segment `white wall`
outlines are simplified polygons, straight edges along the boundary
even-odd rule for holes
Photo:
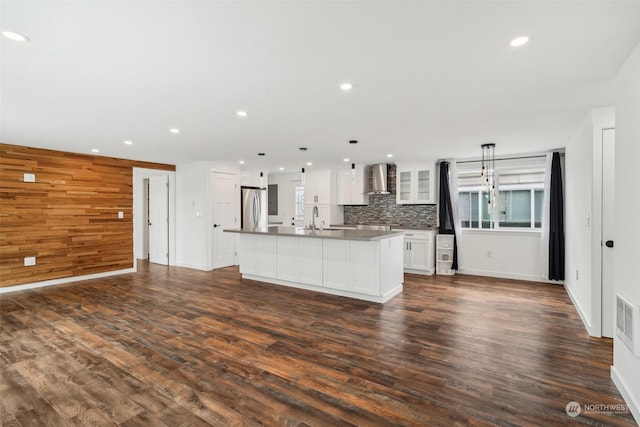
[[[269,215],[269,222],[281,222],[285,225],[291,225],[295,212],[295,187],[301,185],[300,177],[300,173],[271,173],[269,176],[269,184],[278,184],[278,215]]]
[[[640,214],[640,171],[638,164],[640,157],[640,43],[628,59],[618,75],[615,103],[616,113],[616,168],[615,177],[616,193],[615,212],[616,220],[615,263],[616,267],[615,278],[615,292],[622,295],[634,304],[640,304],[640,286],[638,276],[638,263],[640,251],[640,225],[638,221]],[[612,369],[612,377],[635,416],[636,421],[640,423],[640,357],[634,356],[621,340],[614,336],[614,363]]]
[[[176,227],[177,223],[176,212],[176,173],[174,172],[140,168],[133,168],[133,206],[134,250],[134,259],[146,259],[147,255],[143,253],[143,248],[144,230],[146,226],[144,223],[145,216],[143,211],[144,205],[144,179],[153,176],[162,176],[167,175],[169,178],[169,265],[176,265]]]
[[[589,334],[593,336],[601,336],[601,269],[602,199],[602,135],[603,129],[614,127],[614,107],[606,107],[590,111],[567,145],[565,154],[565,286]]]
[[[203,270],[212,270],[211,236],[212,230],[211,175],[213,171],[234,174],[241,177],[241,171],[235,165],[213,162],[197,162],[176,166],[176,209],[177,225],[176,250],[177,254],[176,265]],[[242,177],[243,185],[257,185],[259,178],[254,173],[246,172]],[[240,198],[240,191],[238,187],[238,201]]]
[[[459,273],[526,280],[542,281],[540,273],[540,232],[534,231],[501,231],[479,230],[463,230],[460,243]]]

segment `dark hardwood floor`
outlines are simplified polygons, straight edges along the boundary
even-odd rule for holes
[[[405,275],[405,292],[383,305],[240,279],[237,267],[208,272],[139,263],[139,273],[0,295],[0,425],[7,426],[108,425],[224,426],[247,425],[375,426],[392,425],[454,426],[483,425],[635,425],[630,414],[582,414],[574,419],[567,416],[564,408],[570,400],[583,404],[624,404],[610,379],[612,340],[589,338],[562,286],[457,275],[452,277]]]

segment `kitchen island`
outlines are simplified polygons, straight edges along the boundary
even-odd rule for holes
[[[239,233],[239,265],[243,278],[316,291],[382,303],[403,291],[403,233],[394,231],[348,230],[308,230],[302,227],[276,227],[224,230],[226,232]]]

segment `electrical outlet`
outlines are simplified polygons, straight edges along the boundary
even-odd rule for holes
[[[25,257],[24,260],[24,266],[35,266],[36,264],[36,257]]]
[[[123,219],[124,217],[124,212],[120,211],[118,213],[118,217],[119,219]]]
[[[35,174],[29,173],[24,173],[24,182],[34,182],[36,181],[35,176]]]

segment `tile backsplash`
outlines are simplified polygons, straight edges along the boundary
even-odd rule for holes
[[[418,228],[425,228],[437,226],[437,205],[420,205],[396,204],[396,194],[369,195],[369,205],[365,206],[344,206],[344,225],[369,224],[380,224],[399,225]]]

